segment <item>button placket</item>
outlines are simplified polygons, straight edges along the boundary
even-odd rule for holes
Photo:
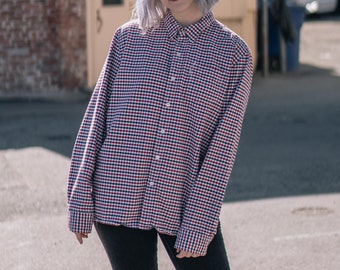
[[[154,150],[154,161],[151,169],[152,171],[149,179],[148,186],[150,194],[157,192],[157,183],[160,176],[158,170],[162,171],[162,164],[166,162],[167,150],[167,146],[164,142],[165,137],[168,133],[171,137],[171,130],[168,129],[166,123],[170,121],[171,124],[173,121],[173,116],[170,110],[174,105],[174,101],[180,91],[180,77],[182,73],[183,66],[182,60],[183,54],[182,50],[184,50],[186,46],[183,42],[187,40],[185,31],[182,31],[182,37],[179,37],[173,49],[174,53],[172,60],[167,87],[168,91],[165,92],[163,104],[163,109],[159,121],[158,138],[157,138]]]
[[[175,56],[173,62],[177,62],[181,61],[182,53],[180,50],[182,50],[184,46],[181,44],[187,40],[187,34],[185,29],[181,29],[180,31],[179,29],[177,36],[178,34],[176,46],[174,51]],[[177,78],[178,73],[176,72],[170,72],[170,80],[173,84],[174,83],[178,81]],[[172,62],[172,66],[174,66],[174,65]]]
[[[141,223],[149,226],[153,222],[154,212],[154,206],[157,201],[157,195],[163,183],[163,179],[166,175],[168,158],[171,159],[171,146],[166,143],[169,140],[174,140],[177,132],[175,128],[178,120],[178,111],[180,104],[178,100],[182,93],[182,77],[184,73],[184,69],[187,64],[183,62],[187,57],[188,37],[185,29],[181,29],[178,34],[175,42],[171,44],[171,50],[173,54],[171,58],[170,68],[167,74],[165,91],[162,94],[162,103],[160,103],[162,107],[158,120],[156,134],[156,139],[153,151],[152,162],[148,179],[145,200],[141,221]]]

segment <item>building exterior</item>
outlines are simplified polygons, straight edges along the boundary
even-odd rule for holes
[[[0,11],[0,96],[10,96],[51,95],[66,91],[73,91],[81,89],[92,89],[96,81],[106,56],[112,36],[116,28],[130,18],[134,0],[1,0]],[[247,41],[255,57],[256,47],[256,0],[221,0],[214,9],[215,17],[239,34]]]
[[[0,91],[1,95],[47,94],[66,89],[79,89],[87,86],[86,31],[86,13],[84,0],[1,0],[0,11]]]
[[[257,0],[220,0],[214,9],[214,13],[216,18],[231,29],[240,35],[248,43],[253,55],[255,61],[256,59],[256,54],[257,50],[256,46],[257,42]]]

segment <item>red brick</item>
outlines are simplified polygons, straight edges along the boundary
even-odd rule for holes
[[[85,0],[56,0],[42,1],[20,0],[16,1],[2,0],[0,7],[0,16],[2,21],[0,24],[0,40],[1,46],[0,55],[4,62],[5,66],[10,67],[1,71],[1,80],[0,91],[20,90],[22,92],[42,92],[67,89],[76,89],[86,86],[86,45]],[[25,48],[29,47],[29,55],[21,56],[27,51],[19,48]],[[22,76],[28,76],[26,79]]]

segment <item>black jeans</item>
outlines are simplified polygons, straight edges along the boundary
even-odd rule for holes
[[[95,227],[108,256],[113,270],[158,270],[157,257],[157,231],[154,229],[148,231],[146,230],[133,229],[122,226],[112,226],[99,223],[95,223]],[[174,247],[177,236],[172,236],[163,234],[159,234],[161,240],[176,270],[230,270],[227,256],[221,231],[220,224],[219,224],[217,233],[208,248],[207,255],[196,258],[184,258],[180,259],[176,257],[177,253]]]

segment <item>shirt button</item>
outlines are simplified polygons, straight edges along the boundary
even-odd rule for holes
[[[150,187],[153,187],[154,186],[154,182],[151,181],[149,184]]]
[[[163,127],[161,130],[162,135],[163,133],[164,135],[166,131]]]
[[[173,76],[171,77],[171,81],[175,81],[177,79],[175,78],[177,77]]]
[[[181,57],[181,53],[179,52],[177,52],[176,55],[177,57]]]
[[[164,104],[166,105],[165,106],[168,108],[172,105],[170,104],[172,103],[168,102]]]
[[[160,155],[156,155],[155,158],[156,160],[160,160],[161,156],[160,158]]]

